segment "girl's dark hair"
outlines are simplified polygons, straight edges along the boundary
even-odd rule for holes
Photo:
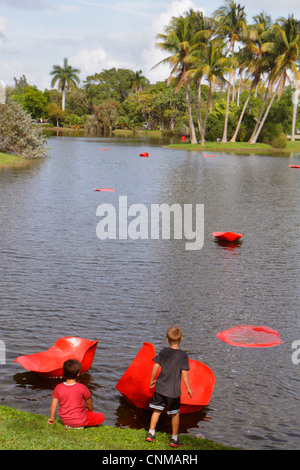
[[[80,372],[81,368],[81,364],[78,360],[74,359],[72,359],[65,361],[65,363],[63,365],[63,376],[67,379],[75,379]]]

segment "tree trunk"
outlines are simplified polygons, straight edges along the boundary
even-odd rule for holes
[[[201,136],[201,145],[204,145],[205,141],[205,135],[206,127],[208,112],[212,95],[212,85],[210,82],[209,86],[207,102],[206,109],[205,118],[203,126],[203,132]]]
[[[188,82],[187,81],[185,85],[186,95],[186,99],[188,110],[189,117],[190,135],[191,144],[197,144],[197,142],[194,125],[192,116],[192,112],[190,100],[190,83]]]
[[[227,92],[226,109],[224,126],[223,137],[221,142],[224,143],[228,142],[227,141],[227,135],[228,119],[229,109],[230,91],[230,84],[228,84]]]
[[[276,95],[280,84],[281,79],[279,78],[276,88],[274,92],[271,100],[267,108],[263,118],[256,133],[254,137],[250,143],[256,143],[257,139],[258,138],[265,121],[271,108]]]
[[[235,142],[244,116],[244,114],[248,105],[251,95],[255,86],[254,82],[252,82],[250,90],[247,98],[244,104],[242,111],[240,115],[236,129],[233,136],[230,141],[231,142]]]
[[[66,91],[65,93],[65,88],[63,88],[62,91],[62,110],[65,111],[65,95]]]
[[[293,98],[293,109],[292,126],[291,141],[294,142],[295,140],[295,133],[296,121],[298,105],[298,100],[299,96],[300,88],[298,88],[298,83],[297,83],[295,92]]]
[[[202,105],[201,85],[201,77],[198,81],[198,85],[197,89],[195,86],[195,105],[197,117],[198,129],[201,140],[201,145],[204,145],[204,132],[202,120],[202,109],[201,111]],[[197,103],[196,95],[198,92],[198,106]]]
[[[253,141],[262,117],[263,113],[265,107],[269,92],[267,87],[264,99],[263,104],[261,108],[259,116],[257,120],[257,122],[255,126],[251,136],[249,140],[249,143],[254,143]]]

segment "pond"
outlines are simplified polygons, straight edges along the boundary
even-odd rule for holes
[[[164,346],[166,328],[178,323],[184,332],[181,346],[191,358],[206,363],[215,373],[216,383],[209,405],[196,413],[182,415],[180,432],[199,434],[227,445],[239,446],[248,449],[299,449],[300,365],[292,362],[293,342],[300,339],[299,318],[300,242],[299,235],[300,213],[300,171],[288,167],[292,163],[299,163],[300,156],[269,156],[216,153],[214,158],[204,158],[202,152],[171,149],[163,146],[164,142],[136,139],[100,138],[54,136],[48,138],[49,157],[26,167],[0,170],[0,245],[0,303],[1,311],[0,340],[5,343],[6,361],[1,365],[0,404],[48,416],[52,391],[59,380],[43,378],[24,369],[13,360],[18,356],[47,350],[62,336],[76,336],[99,341],[92,368],[79,379],[92,390],[95,411],[105,412],[107,425],[148,429],[151,411],[137,409],[127,403],[114,387],[145,342],[153,343],[157,351]],[[100,239],[95,231],[100,218],[95,214],[99,205],[108,204],[118,207],[120,196],[126,196],[128,205],[179,204],[204,205],[204,244],[200,250],[187,250],[185,240],[172,239]],[[268,348],[234,347],[216,338],[217,333],[237,325],[264,325],[278,331],[283,344]],[[236,245],[218,243],[211,232],[228,230],[245,234]],[[169,420],[163,418],[157,429],[170,432]],[[96,192],[94,188],[115,188],[116,192]],[[149,152],[149,158],[140,158],[140,152]]]

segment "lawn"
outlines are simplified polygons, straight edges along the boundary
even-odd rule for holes
[[[103,425],[99,427],[79,429],[66,429],[58,418],[53,425],[49,425],[47,421],[49,417],[41,415],[18,410],[8,407],[0,406],[0,450],[108,450],[112,451],[129,450],[160,451],[173,451],[169,444],[170,435],[161,432],[157,432],[157,436],[154,442],[150,443],[145,440],[146,435],[146,431],[142,429],[119,428]],[[227,447],[209,440],[181,434],[180,438],[184,444],[180,449],[186,451],[215,450],[238,450],[233,448]]]

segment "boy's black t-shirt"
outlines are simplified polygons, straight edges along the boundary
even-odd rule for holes
[[[174,398],[178,398],[181,394],[181,370],[189,370],[189,365],[188,356],[183,350],[179,349],[174,349],[167,347],[163,348],[153,360],[153,361],[161,366],[161,370],[157,379],[156,386],[156,392],[167,397]]]

